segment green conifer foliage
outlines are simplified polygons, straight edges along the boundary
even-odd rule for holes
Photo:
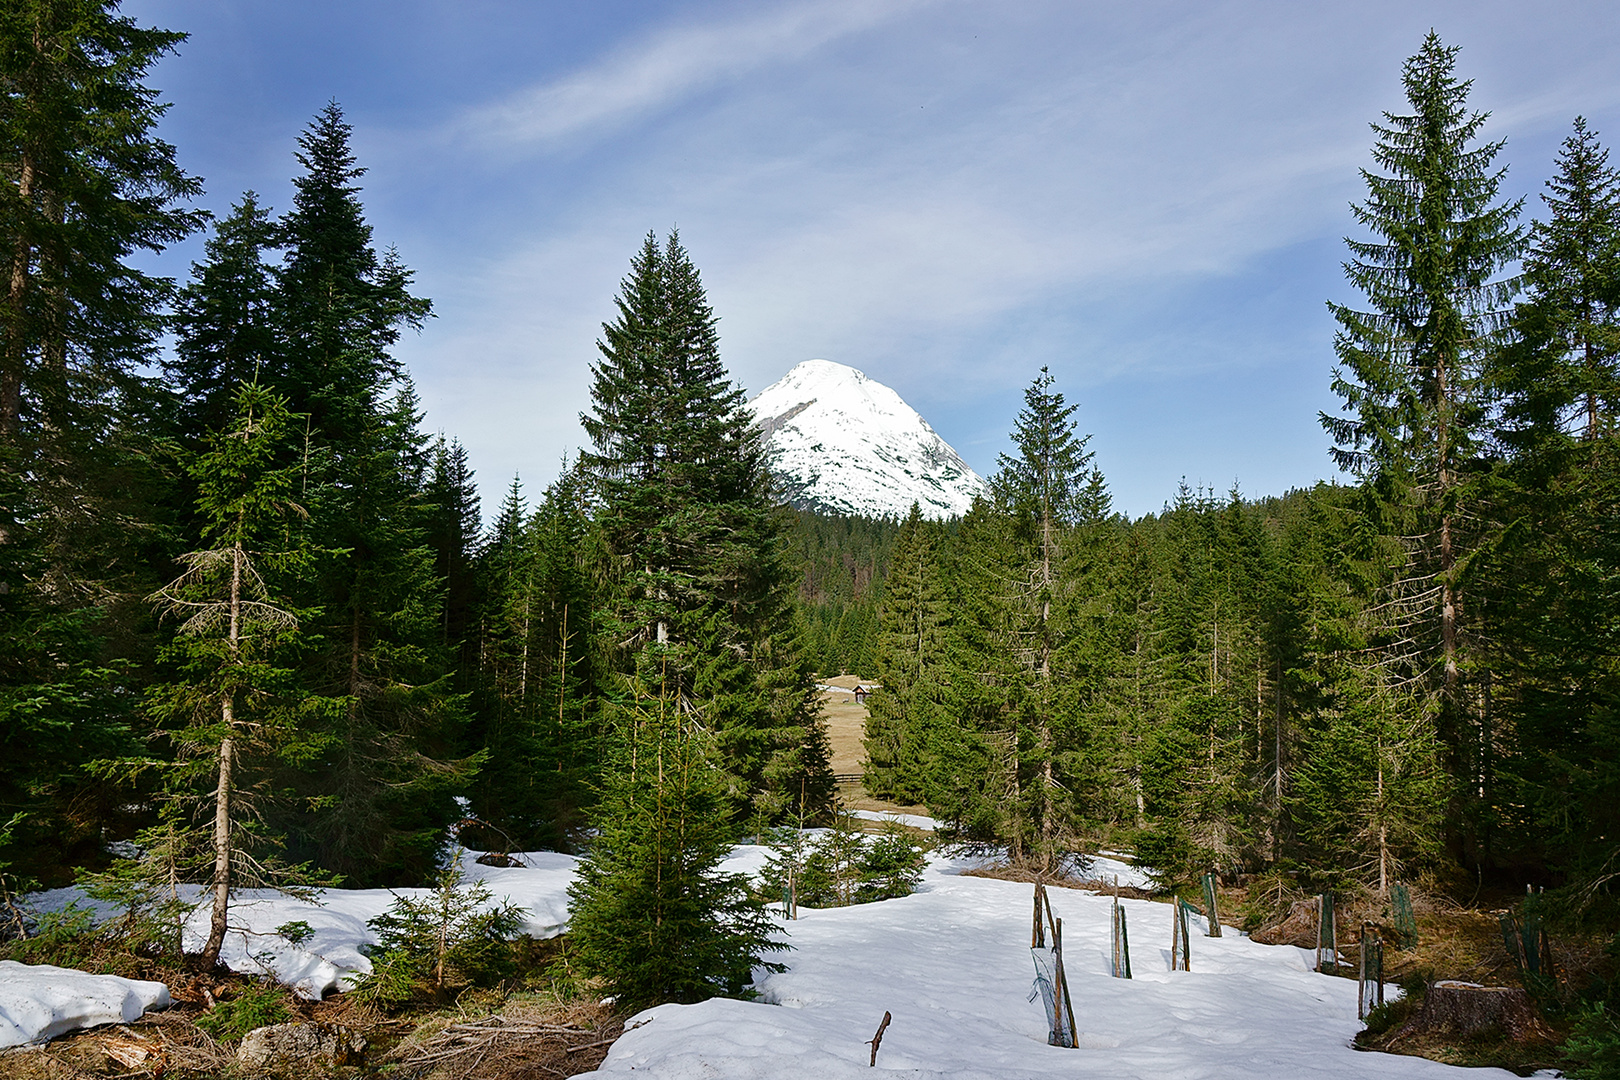
[[[1011,729],[1009,752],[1017,771],[1017,803],[1004,836],[1015,860],[1051,872],[1077,849],[1078,776],[1064,768],[1081,765],[1078,693],[1086,676],[1078,613],[1080,574],[1071,562],[1079,553],[1078,529],[1095,529],[1108,510],[1106,488],[1072,416],[1077,408],[1052,389],[1054,377],[1044,368],[1029,387],[1013,433],[1016,455],[1003,455],[994,482],[997,510],[1008,516],[1005,531],[979,530],[975,533],[993,543],[970,556],[992,571],[984,595],[991,599],[980,628],[988,633],[985,643],[1001,658],[981,657],[958,677],[983,679],[998,668],[1004,715]]]
[[[877,616],[892,543],[901,523],[890,520],[876,520],[799,511],[795,515],[791,535],[790,558],[802,568],[796,604],[805,619],[806,654],[818,671],[826,675],[849,674],[872,677],[875,658]]]
[[[785,947],[771,939],[771,920],[750,890],[746,876],[718,871],[735,838],[729,819],[730,798],[702,712],[685,708],[671,696],[642,694],[642,702],[623,723],[592,820],[597,829],[570,889],[573,913],[570,934],[576,964],[587,976],[597,978],[624,1006],[637,1007],[670,1001],[693,1002],[720,994],[739,996],[747,991],[754,967],[782,968],[761,958]]]
[[[1532,224],[1522,273],[1528,296],[1514,314],[1515,340],[1494,356],[1494,387],[1505,399],[1503,437],[1512,449],[1544,452],[1566,432],[1575,431],[1585,442],[1613,432],[1620,385],[1617,357],[1620,353],[1620,176],[1608,163],[1608,153],[1583,118],[1576,118],[1573,133],[1563,142],[1555,174],[1542,197],[1549,216]]]
[[[867,701],[865,789],[874,796],[906,804],[924,802],[928,797],[929,731],[943,682],[945,598],[940,586],[938,527],[922,519],[919,506],[915,502],[895,541],[880,610],[873,674],[880,686]]]
[[[177,342],[174,357],[167,362],[167,373],[180,401],[180,431],[194,436],[223,429],[234,414],[236,389],[243,383],[271,377],[279,370],[274,271],[264,255],[274,242],[274,226],[253,192],[247,192],[207,240],[205,262],[192,265],[192,279],[179,293],[176,316]]]
[[[1438,696],[1437,729],[1454,757],[1452,775],[1477,777],[1457,790],[1458,803],[1471,801],[1483,766],[1482,704],[1477,686],[1464,686],[1469,644],[1478,614],[1465,604],[1461,566],[1477,542],[1467,526],[1480,518],[1467,508],[1470,474],[1483,431],[1482,366],[1499,339],[1518,280],[1499,276],[1523,250],[1523,232],[1516,223],[1523,202],[1498,200],[1504,170],[1492,166],[1502,142],[1477,142],[1486,117],[1466,106],[1471,84],[1454,76],[1456,53],[1432,32],[1402,70],[1410,113],[1387,113],[1385,123],[1375,125],[1374,159],[1383,172],[1363,171],[1369,198],[1352,208],[1358,223],[1375,234],[1373,240],[1346,240],[1353,258],[1344,266],[1348,280],[1367,297],[1370,311],[1330,304],[1338,326],[1333,390],[1344,400],[1344,415],[1320,417],[1335,442],[1335,462],[1367,480],[1392,553],[1382,648],[1390,651],[1379,662],[1404,666],[1414,690]]]
[[[165,108],[145,81],[150,69],[184,38],[178,33],[140,26],[108,0],[23,0],[0,7],[0,79],[6,86],[0,117],[0,248],[5,252],[7,284],[0,291],[0,715],[4,743],[17,748],[0,767],[0,805],[30,812],[11,834],[28,859],[97,838],[125,798],[90,779],[81,767],[88,759],[126,751],[134,701],[129,665],[150,658],[141,597],[154,585],[155,503],[161,497],[146,422],[152,396],[136,372],[154,354],[169,283],[133,266],[133,256],[159,251],[201,225],[201,215],[180,205],[201,190],[154,131]]]
[[[90,419],[84,409],[105,404],[106,385],[149,356],[160,328],[158,307],[168,284],[126,264],[136,250],[156,251],[186,236],[201,223],[201,215],[174,205],[199,193],[200,184],[177,167],[173,147],[155,137],[154,130],[165,108],[143,80],[149,68],[185,38],[183,34],[140,27],[108,0],[27,0],[6,5],[0,16],[0,65],[9,89],[0,118],[0,149],[9,181],[0,191],[0,228],[8,255],[9,286],[0,298],[0,443],[14,451],[31,445],[47,431],[66,432]]]
[[[362,173],[349,149],[350,129],[335,102],[325,107],[301,138],[294,207],[278,228],[286,258],[277,275],[277,314],[284,342],[279,369],[269,381],[307,418],[303,497],[322,558],[305,603],[319,610],[304,678],[311,692],[344,703],[322,718],[330,748],[295,780],[310,812],[289,823],[305,853],[358,881],[419,880],[433,870],[445,829],[457,816],[452,797],[477,763],[462,756],[464,707],[451,682],[443,628],[444,596],[428,531],[433,520],[426,501],[433,456],[419,429],[420,415],[412,382],[390,350],[404,329],[420,327],[430,305],[409,292],[411,275],[394,253],[376,254],[354,182]]]
[[[235,421],[190,462],[208,546],[183,555],[184,573],[152,597],[163,612],[179,621],[179,632],[166,654],[174,677],[150,689],[147,707],[179,749],[165,782],[169,812],[179,824],[200,816],[207,836],[196,838],[211,855],[212,926],[201,958],[206,967],[217,963],[225,932],[232,888],[267,884],[270,860],[252,858],[252,825],[263,815],[257,799],[270,788],[276,764],[297,762],[320,750],[299,722],[308,708],[286,663],[298,631],[299,618],[284,598],[288,584],[309,568],[309,554],[302,543],[304,509],[294,500],[300,469],[294,452],[293,421],[284,401],[256,383],[238,387]]]
[[[832,786],[810,670],[800,654],[791,604],[791,574],[782,560],[783,523],[772,510],[764,461],[740,390],[731,385],[719,356],[716,320],[691,260],[673,233],[662,247],[649,234],[616,298],[620,317],[604,326],[600,361],[593,367],[592,410],[581,419],[596,449],[581,456],[598,498],[597,521],[608,551],[613,594],[605,625],[615,668],[647,685],[663,685],[674,699],[702,708],[714,726],[723,764],[733,774],[739,813],[751,797],[773,818],[804,797],[825,800]]]
[[[1439,747],[1430,724],[1410,713],[1389,687],[1363,683],[1364,673],[1351,669],[1337,683],[1339,708],[1322,712],[1315,721],[1288,795],[1299,836],[1320,874],[1326,878],[1375,884],[1382,897],[1394,882],[1431,864],[1439,854],[1443,837],[1444,776],[1439,766]]]
[[[482,740],[489,754],[472,795],[477,817],[497,827],[513,843],[523,846],[570,846],[576,839],[601,766],[601,742],[596,728],[599,660],[590,640],[596,612],[595,588],[590,578],[594,544],[578,478],[570,473],[551,486],[536,513],[529,515],[516,480],[503,503],[481,558],[480,663],[487,696],[482,712]]]
[[[1620,460],[1614,425],[1615,357],[1620,344],[1620,182],[1595,134],[1578,119],[1543,198],[1550,214],[1534,224],[1524,267],[1528,295],[1515,314],[1516,337],[1495,357],[1494,386],[1503,395],[1500,435],[1506,457],[1493,475],[1493,518],[1501,527],[1474,570],[1488,599],[1494,682],[1490,683],[1489,747],[1503,780],[1490,791],[1498,819],[1485,818],[1484,856],[1513,865],[1549,864],[1585,888],[1606,878],[1615,862],[1616,808],[1612,794],[1620,768],[1620,700],[1612,673],[1620,537],[1614,525],[1620,493]]]

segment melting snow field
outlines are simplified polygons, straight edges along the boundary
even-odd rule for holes
[[[894,812],[863,810],[850,810],[849,815],[854,818],[884,823],[895,823],[930,832],[936,831],[939,826],[938,821],[931,817]]]
[[[844,909],[807,910],[782,929],[793,950],[777,956],[789,969],[781,974],[758,973],[759,1002],[721,1001],[656,1007],[635,1017],[596,1075],[691,1080],[870,1077],[868,1043],[886,1010],[894,1017],[882,1040],[877,1065],[888,1076],[974,1078],[1088,1077],[1193,1080],[1312,1078],[1509,1077],[1500,1070],[1463,1071],[1421,1059],[1355,1052],[1348,1044],[1358,1030],[1355,983],[1312,973],[1305,950],[1257,945],[1230,928],[1219,940],[1193,934],[1191,972],[1169,972],[1170,906],[1126,900],[1134,980],[1109,977],[1109,898],[1067,889],[1049,890],[1054,913],[1064,920],[1065,956],[1081,1043],[1079,1050],[1048,1047],[1043,1005],[1030,997],[1034,972],[1030,957],[1031,885],[959,875],[969,863],[935,858],[919,891],[910,897]],[[326,890],[318,905],[268,893],[246,893],[236,905],[225,960],[238,971],[273,971],[280,980],[312,998],[343,985],[349,973],[370,969],[358,946],[374,939],[364,922],[386,910],[395,895],[387,890]],[[168,1000],[162,985],[80,975],[76,985],[61,970],[0,965],[0,1046],[47,1038],[73,1028],[129,1019]],[[563,930],[574,859],[553,853],[528,853],[527,868],[492,869],[462,856],[470,878],[485,881],[496,901],[510,900],[528,909],[527,932],[545,938]],[[1104,880],[1140,886],[1143,873],[1121,860],[1098,857],[1092,870]],[[767,850],[743,846],[724,865],[728,871],[758,872]],[[314,934],[296,947],[274,929],[295,919],[309,923]],[[203,910],[190,927],[198,946],[207,920]],[[67,890],[34,898],[59,907]]]
[[[868,1044],[886,1010],[894,1017],[881,1042],[877,1064],[889,1076],[961,1080],[1060,1077],[1196,1080],[1316,1078],[1510,1077],[1504,1070],[1461,1070],[1425,1060],[1354,1051],[1348,1044],[1358,1030],[1355,982],[1314,974],[1306,950],[1258,945],[1230,929],[1218,940],[1193,934],[1191,972],[1169,972],[1170,906],[1143,901],[1121,901],[1127,908],[1134,979],[1109,976],[1109,898],[1065,889],[1049,890],[1054,913],[1064,920],[1065,958],[1081,1044],[1079,1049],[1047,1047],[1043,1005],[1029,999],[1034,973],[1030,957],[1031,885],[955,875],[961,867],[936,862],[920,891],[910,897],[847,909],[807,910],[787,930],[795,950],[783,957],[790,970],[759,979],[760,1002],[722,1000],[654,1008],[634,1019],[596,1075],[688,1080],[870,1077]]]

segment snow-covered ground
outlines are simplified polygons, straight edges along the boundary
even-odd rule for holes
[[[880,822],[892,822],[930,832],[936,831],[939,825],[938,821],[932,817],[894,812],[863,810],[851,810],[849,815],[858,819]]]
[[[1127,857],[1117,854],[1110,855],[1100,854],[1092,857],[1089,868],[1083,876],[1107,886],[1116,885],[1124,888],[1151,889],[1153,884],[1150,872],[1126,860]]]
[[[377,942],[366,921],[387,911],[397,896],[423,896],[429,889],[318,890],[311,901],[268,890],[243,890],[233,895],[229,929],[220,959],[235,972],[272,975],[304,997],[317,999],[334,990],[346,989],[350,974],[371,971],[370,961],[360,953],[360,946]],[[523,867],[498,868],[477,864],[475,852],[458,854],[468,882],[481,881],[490,889],[492,903],[512,902],[525,910],[523,933],[535,938],[557,937],[567,924],[567,888],[573,877],[576,858],[552,852],[517,853]],[[94,908],[75,887],[34,894],[30,904],[42,910],[58,909],[72,902]],[[205,902],[194,910],[185,930],[185,949],[198,952],[206,940],[210,914]],[[293,922],[308,923],[311,933],[297,944],[277,932],[277,928]],[[200,887],[188,886],[182,889],[187,900],[203,900]]]
[[[170,1001],[168,989],[163,983],[127,979],[47,965],[26,965],[11,961],[0,961],[0,1049],[49,1039],[69,1031],[109,1023],[129,1022],[139,1018],[147,1009],[166,1007]]]
[[[1232,930],[1217,940],[1193,934],[1191,972],[1169,972],[1170,906],[1126,899],[1134,980],[1109,976],[1109,898],[1071,889],[1050,889],[1053,912],[1064,921],[1065,956],[1081,1042],[1079,1050],[1048,1047],[1043,1005],[1030,997],[1034,972],[1030,957],[1031,885],[962,875],[971,860],[936,855],[917,894],[845,909],[808,910],[781,928],[793,951],[777,955],[789,968],[781,974],[758,973],[759,1002],[718,999],[692,1006],[664,1005],[635,1017],[596,1075],[607,1077],[654,1076],[666,1080],[765,1080],[867,1076],[871,1038],[886,1010],[893,1016],[878,1053],[878,1067],[910,1078],[1088,1077],[1199,1080],[1508,1077],[1497,1069],[1464,1073],[1423,1059],[1354,1052],[1349,1042],[1358,1029],[1355,983],[1312,973],[1306,950],[1261,946]],[[226,961],[239,971],[268,971],[309,997],[342,986],[348,974],[370,968],[358,947],[373,939],[364,922],[386,910],[395,895],[387,890],[326,890],[317,905],[272,894],[245,894],[235,908]],[[527,931],[542,938],[562,932],[575,859],[552,853],[530,853],[525,868],[487,868],[462,855],[469,877],[486,882],[496,900],[510,900],[528,909]],[[34,1020],[17,1021],[8,996],[0,996],[0,1007],[26,1042],[78,1026],[129,1019],[160,999],[110,997],[106,986],[95,992],[62,991]],[[1144,872],[1115,856],[1098,856],[1092,872],[1108,884],[1144,885]],[[740,846],[722,868],[756,874],[769,854],[763,847]],[[296,947],[275,929],[291,921],[307,922],[314,933]],[[25,984],[9,969],[0,969],[0,991],[21,993]],[[205,911],[190,926],[200,945]],[[63,903],[61,892],[39,898]]]
[[[1050,1048],[1042,1004],[1029,998],[1034,972],[1030,959],[1031,885],[956,875],[962,864],[942,861],[931,867],[918,894],[850,909],[801,910],[801,919],[785,927],[794,950],[781,957],[790,970],[760,977],[758,1003],[716,999],[698,1005],[663,1005],[637,1016],[594,1076],[654,1076],[664,1080],[771,1080],[869,1077],[869,1042],[886,1010],[894,1017],[881,1042],[877,1065],[889,1075],[958,1080],[1064,1077],[1201,1080],[1509,1077],[1503,1070],[1461,1071],[1423,1059],[1357,1052],[1348,1045],[1358,1029],[1355,982],[1314,974],[1306,950],[1258,945],[1230,929],[1221,939],[1193,937],[1191,972],[1169,972],[1170,907],[1143,901],[1124,900],[1132,946],[1133,980],[1109,976],[1109,898],[1067,889],[1049,890],[1054,912],[1064,920],[1065,960],[1080,1034],[1080,1049]]]

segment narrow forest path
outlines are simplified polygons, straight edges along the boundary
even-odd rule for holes
[[[868,713],[866,705],[856,700],[855,687],[876,685],[872,680],[853,675],[817,679],[822,688],[823,713],[826,720],[831,750],[832,772],[839,778],[838,795],[846,809],[900,813],[927,816],[927,807],[902,805],[873,798],[867,793],[860,778],[865,768],[865,724]]]

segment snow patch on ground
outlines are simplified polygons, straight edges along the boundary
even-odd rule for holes
[[[1349,1044],[1358,1029],[1355,982],[1315,974],[1307,950],[1257,945],[1234,929],[1218,940],[1201,936],[1202,919],[1193,918],[1192,972],[1169,971],[1170,905],[1124,899],[1135,979],[1110,977],[1110,897],[1076,889],[1050,889],[1052,909],[1064,922],[1067,966],[1079,1031],[1080,1049],[1047,1047],[1043,1005],[1031,998],[1030,885],[961,875],[988,860],[935,853],[917,892],[905,898],[841,909],[800,909],[800,920],[780,924],[791,951],[773,956],[787,965],[785,973],[755,972],[759,1001],[714,1000],[691,1006],[665,1005],[637,1015],[596,1076],[652,1075],[667,1080],[760,1080],[868,1076],[869,1041],[886,1010],[894,1017],[878,1051],[879,1067],[911,1077],[960,1080],[1062,1077],[1201,1080],[1410,1078],[1507,1079],[1502,1070],[1459,1071],[1424,1059],[1357,1052]],[[274,973],[307,996],[319,996],[369,966],[358,947],[374,939],[364,922],[387,909],[396,894],[387,890],[331,890],[316,904],[272,894],[244,893],[235,907],[226,959],[237,970]],[[16,1042],[49,1037],[76,1026],[127,1020],[168,999],[163,987],[49,968],[49,976],[21,978],[10,963],[0,967],[0,1031]],[[460,856],[470,878],[486,882],[497,902],[509,900],[526,908],[526,931],[542,938],[563,931],[576,859],[540,851],[519,855],[525,867],[491,868]],[[1139,888],[1148,878],[1115,852],[1095,859],[1092,872]],[[771,852],[743,844],[721,865],[724,871],[757,874]],[[295,919],[310,923],[312,937],[296,947],[274,930]],[[207,912],[201,910],[187,929],[192,945],[200,945]]]
[[[800,920],[783,925],[794,950],[776,956],[789,967],[783,974],[758,973],[759,1002],[717,999],[695,1005],[663,1005],[635,1017],[595,1076],[652,1075],[664,1080],[767,1080],[871,1077],[869,1042],[886,1010],[894,1017],[878,1050],[878,1067],[909,1077],[961,1080],[1061,1077],[1199,1080],[1409,1078],[1503,1078],[1512,1075],[1501,1070],[1459,1070],[1426,1060],[1354,1051],[1349,1042],[1358,1029],[1355,982],[1314,974],[1305,950],[1257,945],[1230,928],[1222,938],[1193,937],[1191,972],[1169,972],[1170,906],[1125,899],[1135,979],[1113,979],[1109,967],[1110,898],[1068,888],[1049,891],[1055,913],[1064,920],[1067,967],[1080,1036],[1080,1049],[1050,1048],[1042,1005],[1029,999],[1034,974],[1029,951],[1030,885],[957,875],[961,860],[935,860],[917,894],[849,909],[802,910]]]
[[[1100,854],[1092,857],[1086,876],[1107,885],[1147,890],[1152,889],[1154,885],[1150,872],[1126,860],[1127,856]]]
[[[369,973],[372,966],[359,947],[378,941],[367,921],[386,912],[398,896],[419,897],[432,893],[429,888],[404,889],[321,889],[306,900],[272,890],[245,889],[234,893],[221,960],[234,972],[272,976],[305,998],[320,999],[328,992],[349,988],[356,973]],[[525,910],[521,932],[537,939],[556,937],[566,928],[568,917],[567,887],[573,881],[576,858],[553,852],[516,853],[513,857],[524,865],[502,868],[476,863],[477,853],[463,851],[458,856],[468,882],[481,881],[489,888],[492,904],[513,903]],[[210,913],[202,888],[183,885],[181,898],[196,905],[184,929],[184,948],[189,952],[200,951],[207,938]],[[30,906],[42,911],[58,910],[73,902],[109,918],[116,910],[89,900],[75,887],[31,895]],[[308,938],[296,944],[277,932],[277,928],[300,920],[311,928]]]
[[[170,1000],[169,990],[163,983],[127,979],[47,965],[27,965],[12,961],[0,961],[0,1048],[48,1040],[69,1031],[105,1024],[136,1021],[147,1009],[168,1007]]]
[[[892,822],[930,832],[937,831],[939,822],[931,817],[893,812],[864,810],[851,810],[849,815],[859,819],[880,822]]]

